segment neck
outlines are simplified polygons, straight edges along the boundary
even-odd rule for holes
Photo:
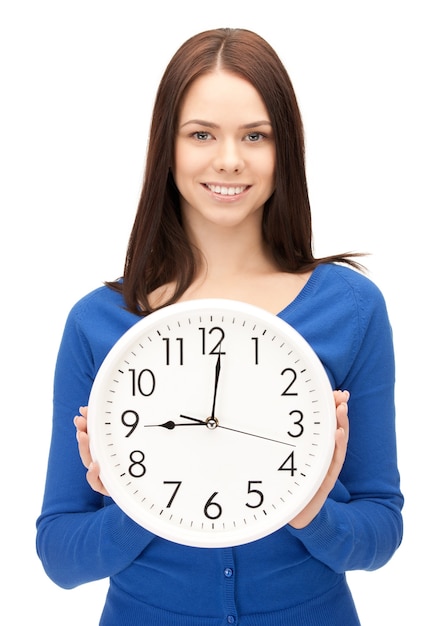
[[[200,238],[194,237],[193,242],[200,252],[202,261],[200,268],[200,276],[210,279],[223,279],[227,277],[261,273],[271,268],[272,264],[269,252],[260,234],[257,236],[253,236],[252,230],[247,237],[243,232],[238,232],[230,229],[225,233],[220,230],[214,236],[207,231],[206,237]]]
[[[262,225],[262,211],[258,210],[242,220],[231,219],[216,221],[207,220],[191,211],[187,216],[183,214],[183,226],[190,241],[200,253],[198,260],[199,266],[202,260],[200,275],[205,272],[208,276],[216,274],[231,274],[249,271],[264,265],[271,258],[263,238]]]

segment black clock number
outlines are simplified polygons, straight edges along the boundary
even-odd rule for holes
[[[289,376],[289,382],[284,390],[281,395],[284,396],[296,396],[299,394],[292,389],[297,379],[297,375],[295,370],[291,368],[285,368],[281,373],[282,376]]]
[[[124,436],[127,438],[133,433],[137,426],[139,422],[139,416],[137,412],[133,410],[127,410],[122,413],[121,417],[121,421],[123,425],[129,429],[128,433]]]
[[[264,496],[263,494],[259,489],[253,488],[253,485],[258,485],[262,483],[262,481],[248,481],[248,494],[257,494],[258,499],[259,500],[255,503],[246,502],[245,505],[250,508],[257,508],[261,506],[264,500]]]
[[[205,505],[204,509],[204,513],[207,518],[214,520],[219,518],[222,514],[222,509],[221,505],[212,500],[218,495],[218,492],[214,492],[212,496],[208,500]]]
[[[255,365],[258,365],[259,363],[259,338],[257,337],[251,337],[251,339],[254,343],[254,361]]]
[[[163,481],[163,484],[168,485],[176,485],[176,486],[168,503],[165,508],[170,508],[175,497],[182,483],[181,481]]]
[[[171,365],[171,345],[170,338],[164,336],[163,340],[166,345],[166,364],[167,366]],[[176,338],[176,342],[178,342],[178,361],[179,365],[183,366],[183,338],[179,337],[180,338]]]
[[[134,369],[128,369],[131,374],[131,381],[132,395],[136,396],[138,392],[141,395],[147,397],[153,394],[156,385],[155,376],[152,370],[146,368],[138,372]]]
[[[208,334],[210,335],[215,332],[214,339],[216,336],[216,341],[212,348],[211,348],[208,353],[207,349],[206,332],[206,327],[198,327],[202,334],[202,355],[210,354],[212,355],[225,354],[225,352],[221,350],[222,343],[225,336],[224,330],[220,327],[216,326],[209,329]]]
[[[296,432],[287,431],[289,432],[287,433],[290,437],[297,438],[303,435],[304,431],[304,427],[303,422],[304,417],[302,411],[298,410],[292,410],[289,414],[290,416],[297,415],[298,419],[292,423],[296,426]]]
[[[295,476],[294,475],[297,470],[297,467],[295,466],[294,451],[285,459],[285,460],[282,464],[278,469],[278,471],[286,471],[290,472],[291,476]]]
[[[132,477],[137,478],[141,478],[146,472],[146,468],[143,463],[145,456],[143,452],[139,450],[135,450],[130,453],[129,457],[131,462],[129,466],[129,472]]]

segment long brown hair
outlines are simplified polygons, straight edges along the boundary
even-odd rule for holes
[[[151,312],[146,296],[162,285],[173,281],[176,285],[175,293],[166,304],[174,302],[183,294],[194,278],[196,270],[196,256],[182,228],[179,195],[170,171],[174,156],[174,148],[179,109],[186,90],[194,80],[218,67],[236,74],[250,82],[263,98],[271,120],[274,136],[278,139],[276,147],[275,191],[265,205],[263,216],[263,235],[280,269],[289,272],[302,272],[310,270],[322,263],[333,262],[347,263],[358,268],[359,264],[352,259],[357,254],[344,254],[316,259],[313,255],[311,214],[306,179],[304,137],[302,121],[294,90],[289,76],[277,54],[263,38],[249,30],[222,28],[199,33],[187,40],[174,55],[167,67],[160,83],[154,104],[145,171],[140,199],[127,250],[123,280],[106,283],[111,287],[122,292],[128,309],[133,312],[144,315]]]

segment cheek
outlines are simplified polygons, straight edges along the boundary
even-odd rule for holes
[[[175,160],[171,169],[174,182],[180,195],[183,199],[187,199],[191,200],[192,196],[191,195],[194,191],[194,187],[199,169],[195,158],[189,154],[185,155],[180,149],[175,152]]]
[[[177,150],[175,153],[175,161],[172,170],[175,180],[182,180],[184,181],[192,177],[198,173],[202,167],[202,160],[199,154],[189,151],[186,153],[181,150]]]
[[[273,153],[266,158],[263,164],[263,174],[264,178],[268,181],[272,188],[276,187],[275,186],[275,175],[276,171],[275,154]]]
[[[273,178],[275,177],[276,158],[275,149],[271,148],[263,153],[260,160],[258,162],[258,166],[260,172],[262,170],[263,176]]]

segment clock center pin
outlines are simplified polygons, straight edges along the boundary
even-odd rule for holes
[[[218,425],[218,420],[214,417],[210,417],[206,419],[206,424],[209,429],[216,429]]]

